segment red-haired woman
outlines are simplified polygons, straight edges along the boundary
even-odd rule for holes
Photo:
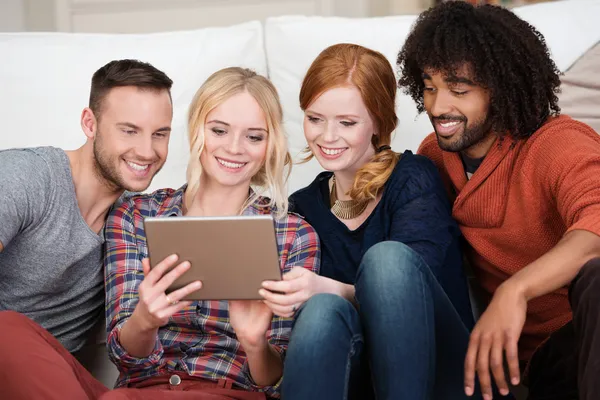
[[[304,129],[310,155],[315,157],[325,170],[310,185],[291,196],[291,207],[306,218],[320,236],[322,248],[321,276],[299,268],[280,282],[266,282],[264,296],[276,314],[296,317],[284,368],[283,395],[285,399],[345,399],[349,394],[364,398],[357,385],[370,375],[377,399],[428,399],[463,398],[463,362],[473,321],[459,247],[459,228],[451,216],[451,210],[439,173],[432,162],[409,151],[399,154],[390,149],[391,137],[397,125],[395,109],[396,83],[392,66],[381,53],[353,44],[338,44],[325,49],[313,62],[304,79],[300,94],[300,105],[305,114]]]

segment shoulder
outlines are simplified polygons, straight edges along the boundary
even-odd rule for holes
[[[388,186],[398,188],[408,184],[425,186],[429,186],[433,183],[437,184],[439,180],[439,173],[433,162],[428,158],[422,155],[415,155],[410,150],[406,150],[401,156],[393,172],[388,181]]]
[[[289,198],[290,210],[299,214],[304,215],[309,210],[313,208],[318,203],[315,201],[321,194],[321,187],[322,183],[330,178],[332,174],[331,172],[322,172],[307,186],[294,192]]]
[[[569,149],[586,148],[595,151],[600,143],[600,136],[591,127],[568,116],[562,115],[563,116],[551,118],[538,129],[531,137],[527,139],[525,147],[529,150],[529,154],[535,155],[541,152],[563,153],[565,149]]]
[[[303,215],[290,211],[281,217],[275,219],[277,234],[284,234],[289,242],[308,241],[317,242],[318,239],[316,231],[310,223],[306,221]]]
[[[18,148],[14,149],[0,150],[0,166],[1,176],[6,177],[14,178],[18,180],[28,180],[44,178],[51,179],[51,166],[56,165],[61,165],[64,163],[60,156],[61,151],[64,158],[66,156],[63,150],[50,147],[39,147],[37,148]]]
[[[426,137],[421,143],[418,149],[417,153],[422,155],[433,160],[434,160],[442,156],[442,151],[438,144],[436,136],[434,132],[433,132],[426,136]]]
[[[114,218],[131,218],[135,215],[142,217],[150,217],[159,216],[163,210],[180,205],[185,188],[183,187],[177,190],[169,188],[159,189],[151,193],[145,194],[134,194],[127,196],[123,196],[115,206],[110,217]]]
[[[569,172],[586,160],[600,161],[600,136],[590,126],[575,120],[568,116],[552,117],[536,131],[524,144],[521,154],[524,163],[523,168],[525,172],[536,175],[542,173],[552,176],[554,172]]]

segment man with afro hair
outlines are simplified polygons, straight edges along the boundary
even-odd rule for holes
[[[529,388],[529,399],[590,399],[600,397],[600,137],[591,127],[560,114],[557,95],[560,87],[560,73],[550,56],[543,36],[532,26],[505,8],[490,5],[474,6],[465,2],[450,1],[430,9],[420,15],[398,56],[399,86],[414,99],[420,112],[426,111],[435,130],[421,144],[419,152],[433,160],[441,171],[453,203],[453,215],[459,224],[465,240],[465,254],[480,285],[489,296],[489,303],[472,332],[465,360],[465,391],[469,396],[475,391],[476,375],[485,399],[491,399],[493,381],[504,396],[509,392],[509,382],[514,385],[522,380]]]

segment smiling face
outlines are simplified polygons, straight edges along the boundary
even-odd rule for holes
[[[229,98],[208,113],[204,127],[204,146],[200,159],[203,169],[203,176],[212,183],[229,187],[243,185],[249,187],[253,176],[261,169],[265,162],[268,139],[268,127],[264,112],[254,98],[248,92],[244,91]]]
[[[310,149],[324,169],[336,172],[348,172],[353,174],[371,159],[374,154],[374,149],[371,141],[376,129],[358,89],[354,86],[345,86],[329,89],[314,100],[305,110],[304,131],[307,142]]]
[[[167,90],[145,90],[130,86],[112,88],[104,99],[93,138],[93,149],[96,171],[113,189],[137,192],[144,191],[150,184],[153,178],[163,165],[168,153],[168,142],[171,129],[172,111],[171,99]]]
[[[457,71],[456,76],[448,76],[440,72],[426,69],[423,74],[424,86],[424,106],[434,128],[440,148],[446,151],[453,152],[465,151],[470,152],[487,143],[494,138],[489,121],[488,112],[490,100],[488,91],[474,83],[468,68],[464,67]],[[486,152],[476,155],[483,156]]]

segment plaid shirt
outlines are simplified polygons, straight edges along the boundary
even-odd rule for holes
[[[128,199],[110,214],[106,226],[105,278],[106,292],[107,344],[110,358],[118,367],[121,372],[116,386],[120,387],[152,377],[179,371],[197,377],[212,380],[225,379],[232,380],[236,387],[250,391],[263,391],[270,397],[279,397],[279,387],[281,380],[272,386],[259,387],[253,382],[244,352],[229,321],[227,301],[198,301],[172,316],[167,324],[159,329],[154,350],[147,358],[137,358],[129,355],[119,342],[119,332],[138,304],[138,287],[144,278],[141,261],[148,253],[143,223],[144,217],[165,216],[180,216],[185,186],[178,190],[166,189]],[[318,274],[320,259],[320,251],[317,233],[307,222],[293,214],[289,214],[280,220],[276,220],[276,232],[281,268],[284,273],[299,265]],[[269,343],[284,357],[292,326],[293,319],[274,317],[270,329],[267,333]],[[262,200],[247,208],[243,215],[263,214],[271,211],[258,205]]]

